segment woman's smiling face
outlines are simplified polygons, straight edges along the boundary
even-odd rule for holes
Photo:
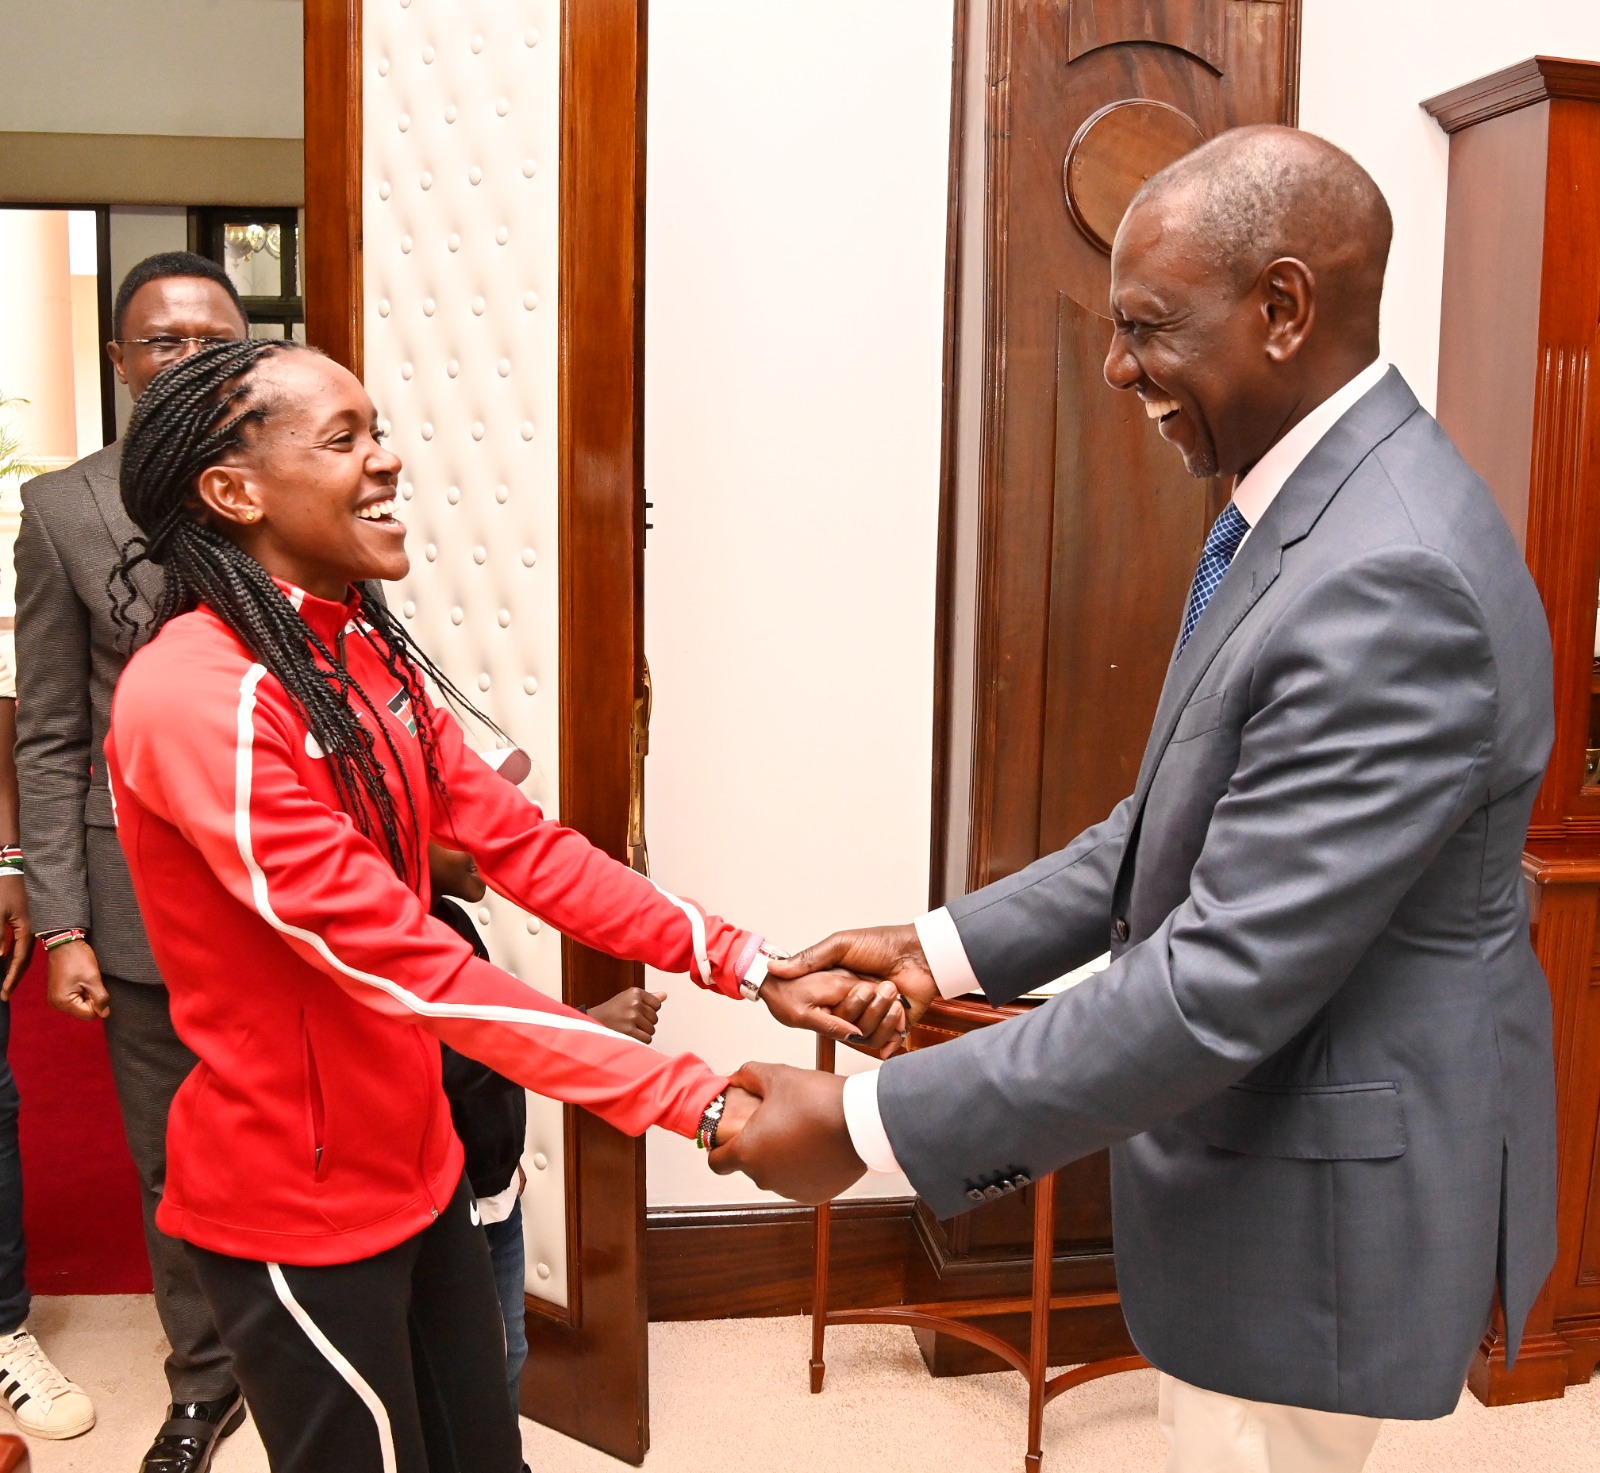
[[[402,579],[409,569],[404,526],[394,515],[402,460],[383,445],[376,411],[363,385],[343,367],[318,353],[292,350],[272,354],[261,361],[250,379],[249,402],[265,410],[265,418],[247,433],[247,447],[202,473],[196,490],[210,521],[273,575],[322,598],[341,600],[352,582]]]

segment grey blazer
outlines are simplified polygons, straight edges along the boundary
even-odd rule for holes
[[[116,835],[102,751],[115,681],[152,618],[160,573],[144,564],[134,573],[139,595],[129,612],[142,629],[133,640],[113,622],[107,582],[136,529],[123,508],[119,485],[120,448],[115,443],[66,469],[35,478],[22,487],[23,515],[16,547],[18,700],[16,753],[21,804],[21,834],[28,865],[27,882],[34,925],[40,931],[86,925],[103,971],[130,981],[159,983]]]
[[[878,1090],[887,1136],[917,1190],[944,1215],[1109,1145],[1119,1286],[1133,1340],[1157,1367],[1204,1388],[1270,1402],[1385,1417],[1432,1418],[1453,1411],[1499,1279],[1514,1356],[1524,1318],[1555,1258],[1555,1114],[1550,995],[1530,945],[1519,857],[1553,735],[1551,658],[1545,614],[1516,544],[1486,488],[1393,370],[1313,448],[1239,552],[1183,654],[1172,660],[1134,794],[1063,850],[948,907],[988,999],[1001,1004],[1111,948],[1111,968],[1019,1019],[884,1065]]]

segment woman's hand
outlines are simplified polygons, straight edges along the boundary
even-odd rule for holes
[[[771,959],[763,997],[776,981],[791,985],[804,981],[820,983],[849,973],[827,969],[846,969],[867,979],[882,978],[871,1005],[865,1005],[859,991],[847,991],[836,1003],[822,1005],[855,1028],[862,1035],[851,1043],[863,1051],[884,1059],[904,1048],[908,1029],[918,1022],[938,993],[914,926],[906,925],[836,933],[791,957]],[[890,986],[897,997],[893,1007],[879,1008],[875,1001]]]
[[[660,1006],[666,999],[667,993],[655,994],[639,986],[626,990],[601,1003],[586,1009],[590,1017],[613,1030],[647,1044],[652,1041],[656,1028]]]
[[[48,952],[47,998],[53,1008],[86,1021],[108,1017],[110,1010],[110,1001],[94,951],[87,941],[71,941]]]
[[[864,978],[843,969],[812,973],[789,980],[770,973],[761,986],[759,996],[774,1017],[785,1026],[803,1028],[875,1053],[882,1047],[897,1052],[907,1025],[900,995],[892,982]]]

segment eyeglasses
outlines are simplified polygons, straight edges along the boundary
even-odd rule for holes
[[[230,337],[183,337],[163,335],[127,340],[113,340],[120,346],[136,346],[144,348],[151,358],[169,360],[182,356],[189,350],[197,351],[220,344],[238,341]]]

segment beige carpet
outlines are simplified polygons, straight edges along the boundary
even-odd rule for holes
[[[931,1381],[906,1330],[849,1327],[829,1333],[829,1384],[817,1398],[807,1391],[808,1326],[802,1318],[653,1326],[651,1332],[653,1448],[645,1466],[656,1473],[1022,1473],[1025,1405],[1020,1379],[1009,1374]],[[74,1442],[34,1444],[35,1473],[132,1473],[162,1412],[164,1341],[147,1296],[39,1300],[30,1324],[61,1365],[93,1394],[100,1417],[96,1429]],[[1452,1417],[1435,1423],[1386,1425],[1368,1469],[1377,1473],[1600,1473],[1600,1380],[1557,1402],[1487,1411],[1466,1395]],[[1155,1423],[1153,1372],[1094,1382],[1059,1399],[1045,1414],[1045,1473],[1160,1473],[1163,1446]],[[534,1473],[616,1473],[621,1464],[524,1421],[524,1444]],[[249,1425],[221,1450],[215,1473],[266,1473],[265,1457]]]

